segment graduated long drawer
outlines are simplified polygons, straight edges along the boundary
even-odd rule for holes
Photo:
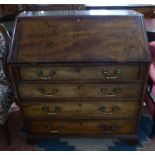
[[[107,119],[108,118],[112,119],[125,118],[133,119],[137,116],[139,108],[139,101],[104,101],[100,102],[24,102],[23,105],[23,111],[26,118],[34,118],[34,119],[46,117],[53,118],[72,118],[76,119],[83,118],[95,118],[99,117]]]
[[[74,84],[28,84],[22,83],[18,85],[19,91],[21,98],[39,97],[42,98],[65,99],[84,98],[86,99],[91,98],[115,98],[119,97],[124,98],[136,98],[140,97],[143,86],[143,84],[141,83],[128,83],[130,84],[124,83],[115,83],[105,84],[101,83],[85,84],[87,83],[79,84],[78,83]]]
[[[32,134],[36,134],[59,135],[64,135],[62,134],[69,135],[80,134],[80,135],[84,134],[85,135],[94,135],[92,134],[99,135],[110,135],[117,134],[121,135],[126,134],[135,134],[136,132],[136,121],[134,120],[55,120],[47,121],[43,120],[45,121],[31,121],[27,122],[27,125],[28,133]]]
[[[134,64],[126,65],[116,65],[112,64],[108,65],[107,64],[101,65],[96,65],[98,64],[92,65],[93,64],[87,65],[75,64],[69,65],[63,64],[59,65],[53,64],[55,65],[47,65],[27,66],[23,66],[16,69],[17,70],[18,78],[21,80],[44,80],[42,81],[49,80],[107,80],[105,81],[123,80],[127,81],[132,80],[142,80],[144,79],[145,67],[141,66],[137,64],[133,65]]]

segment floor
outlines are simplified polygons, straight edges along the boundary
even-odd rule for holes
[[[22,116],[18,108],[18,107],[13,106],[13,108],[11,108],[11,112],[9,114],[8,120],[9,126],[9,130],[11,134],[11,136],[12,142],[10,146],[7,146],[4,142],[4,141],[3,137],[0,137],[0,151],[2,150],[7,151],[5,150],[12,151],[10,150],[27,151],[36,150],[35,147],[35,145],[27,145],[25,140],[25,136],[23,132],[23,135],[21,131],[22,123]],[[155,136],[154,138],[150,140],[146,143],[144,148],[143,148],[139,150],[146,151],[155,151]]]

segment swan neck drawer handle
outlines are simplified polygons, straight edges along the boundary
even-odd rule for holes
[[[106,132],[110,133],[109,132],[111,133],[117,130],[117,125],[109,125],[101,124],[100,123],[99,128],[102,132],[108,133]]]
[[[42,69],[38,68],[37,68],[35,72],[37,76],[39,79],[48,80],[52,79],[53,77],[56,73],[53,69],[50,70],[48,75],[44,75],[44,73]]]
[[[45,106],[43,106],[42,109],[42,111],[47,113],[49,115],[56,115],[57,113],[62,111],[61,107],[56,106],[53,108],[55,109],[50,111],[49,107]]]
[[[44,96],[48,96],[46,97],[50,96],[48,97],[52,96],[56,95],[56,94],[58,91],[58,89],[53,88],[48,90],[47,92],[44,88],[38,88],[38,91]]]
[[[57,130],[50,130],[50,133],[59,133],[61,131]]]
[[[107,79],[117,79],[119,74],[121,73],[121,70],[119,69],[115,71],[114,74],[115,75],[110,75],[110,73],[108,71],[104,70],[103,69],[102,73],[105,77]]]
[[[99,111],[102,112],[103,112],[104,115],[111,115],[116,112],[120,110],[120,107],[116,105],[112,106],[110,111],[106,110],[107,108],[104,106],[99,107]]]
[[[101,88],[101,93],[108,97],[114,97],[121,92],[121,89],[119,88],[114,88],[112,91],[105,88]]]

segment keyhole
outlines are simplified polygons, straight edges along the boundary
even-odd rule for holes
[[[80,106],[81,108],[81,104],[77,104]]]
[[[79,87],[78,85],[78,89],[81,89],[80,85]]]

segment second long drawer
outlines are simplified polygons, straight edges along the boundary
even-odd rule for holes
[[[97,98],[139,98],[141,94],[142,88],[143,87],[142,83],[117,83],[113,83],[105,84],[101,83],[85,84],[87,83],[81,84],[77,84],[79,83],[73,84],[28,84],[22,83],[18,85],[19,91],[21,98],[27,98],[34,97],[34,98],[38,97],[42,98],[59,99],[73,99],[82,98],[86,99]]]

